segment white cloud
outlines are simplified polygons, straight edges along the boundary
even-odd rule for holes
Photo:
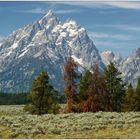
[[[94,40],[96,46],[101,47],[106,47],[107,46],[111,48],[112,46],[113,48],[117,46],[118,47],[118,45],[117,45],[113,42],[109,41],[105,41],[99,40],[101,41],[97,40]],[[120,44],[119,45],[120,47]]]
[[[103,8],[101,7],[106,6],[104,5],[94,1],[88,2],[90,1],[86,2],[85,1],[77,2],[68,2],[64,1],[62,2],[56,2],[56,4],[63,4],[76,6],[80,6],[90,8],[96,7],[99,8]]]
[[[99,48],[104,48],[108,47],[106,48],[119,49],[127,49],[125,50],[132,48],[130,49],[135,48],[138,47],[132,43],[122,42],[116,42],[109,40],[104,41],[102,40],[96,40],[95,38],[94,42],[97,47],[97,48],[101,49]]]
[[[71,9],[73,10],[55,10],[54,12],[58,14],[62,14],[71,13],[79,13],[83,10]]]
[[[140,3],[138,0],[137,2],[135,1],[136,2],[131,1],[127,2],[129,1],[92,1],[84,2],[86,1],[76,2],[69,2],[63,1],[65,2],[58,2],[62,4],[74,5],[79,6],[83,6],[89,8],[97,7],[98,8],[107,8],[114,7],[118,8],[131,9],[140,9]]]
[[[47,9],[41,8],[33,8],[35,9],[25,10],[20,10],[17,12],[27,13],[40,14],[45,14],[49,11]],[[67,9],[69,10],[52,10],[57,14],[62,14],[75,13],[79,13],[84,10],[78,9],[79,10],[75,9],[69,9],[71,10]]]
[[[115,51],[113,52],[118,52],[124,55],[124,56],[128,54],[129,53],[128,50],[132,50],[130,49],[135,48],[137,47],[138,43],[137,46],[135,43],[134,45],[134,40],[139,38],[140,37],[130,36],[132,35],[116,34],[110,34],[98,32],[89,32],[89,35],[90,37],[93,41],[95,45],[98,49],[104,51],[102,50],[106,50],[111,49]],[[130,42],[129,40],[130,40],[131,40]],[[129,42],[128,44],[128,40]]]
[[[135,2],[129,1],[131,2],[104,2],[104,4],[115,7],[127,9],[140,9],[140,2]]]
[[[20,10],[16,12],[26,13],[30,13],[39,14],[43,14],[47,12],[47,10],[45,11],[44,9],[40,8],[33,8],[35,9],[25,10]]]
[[[117,24],[115,25],[111,25],[111,26],[119,29],[132,31],[139,32],[140,32],[140,26],[131,26],[133,25],[129,26],[131,25],[121,24]]]
[[[131,26],[133,25],[123,24],[106,24],[108,25],[102,24],[94,24],[95,29],[96,27],[103,28],[101,27],[110,28],[115,28],[123,30],[132,31],[136,32],[140,32],[140,26],[133,26],[135,25]],[[92,27],[91,26],[91,28],[92,28]]]
[[[137,38],[135,37],[130,35],[118,34],[110,34],[98,32],[89,32],[89,36],[93,39],[111,39],[115,40],[119,41],[117,40],[122,41],[127,41],[132,40]]]

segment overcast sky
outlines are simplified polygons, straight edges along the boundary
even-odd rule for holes
[[[140,2],[0,2],[0,39],[4,38],[12,32],[21,27],[43,17],[50,9],[53,10],[60,19],[63,22],[69,18],[74,19],[80,25],[85,27],[89,35],[92,39],[97,48],[101,51],[106,50],[110,50],[114,51],[117,55],[119,53],[123,55],[123,56],[127,56],[133,48],[140,47]]]

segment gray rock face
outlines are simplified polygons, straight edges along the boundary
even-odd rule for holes
[[[136,86],[138,77],[140,76],[140,48],[135,48],[137,49],[134,49],[130,55],[125,59],[123,61],[121,65],[119,65],[119,69],[122,73],[122,76],[125,82],[126,81],[128,83],[130,83],[134,85],[135,86]]]
[[[78,25],[74,20],[68,20],[62,24],[53,12],[49,11],[47,15],[46,15],[41,19],[14,32],[0,42],[0,90],[7,92],[24,92],[29,90],[31,86],[32,80],[43,70],[48,72],[50,77],[50,81],[55,88],[62,92],[64,83],[63,80],[63,66],[67,57],[71,56],[78,64],[80,68],[90,69],[92,64],[96,61],[102,70],[104,66],[98,51],[92,41],[88,36],[86,30],[82,27]]]
[[[105,50],[107,51],[104,51],[100,54],[103,62],[106,66],[107,65],[112,61],[114,61],[115,56],[113,52],[109,50]]]
[[[140,75],[140,48],[135,48],[137,49],[134,49],[130,55],[126,58],[122,58],[121,56],[116,56],[112,53],[114,52],[109,51],[105,51],[101,53],[101,57],[103,62],[104,62],[105,65],[108,65],[110,61],[114,62],[116,65],[119,71],[122,73],[121,76],[124,82],[127,84],[131,83],[134,86],[136,86],[138,78]]]

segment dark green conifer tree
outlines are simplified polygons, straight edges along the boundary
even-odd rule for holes
[[[138,95],[138,109],[140,112],[140,76],[139,76],[137,82],[136,91],[137,97]]]
[[[123,101],[123,98],[125,94],[125,90],[123,82],[121,78],[120,79],[120,74],[121,74],[115,66],[116,65],[112,62],[110,62],[110,63],[107,67],[104,73],[105,77],[106,85],[108,92],[108,99],[107,97],[108,101],[107,100],[108,104],[108,110],[111,111],[119,111],[121,110],[121,106]]]
[[[92,80],[92,74],[88,69],[83,76],[82,76],[80,80],[79,91],[79,100],[87,100],[88,97],[87,96],[86,92]]]
[[[138,96],[133,88],[131,84],[129,84],[126,94],[126,97],[125,95],[123,106],[122,111],[126,111],[124,112],[129,111],[138,111]]]
[[[140,77],[138,77],[136,90],[136,92],[140,97]]]
[[[49,77],[47,73],[48,72],[42,72],[33,82],[32,88],[29,95],[29,100],[31,101],[31,105],[26,106],[25,109],[26,109],[33,114],[38,114],[38,115],[50,113],[58,113],[59,109],[59,105],[57,103],[55,99],[54,94],[56,92],[53,87],[49,84]]]

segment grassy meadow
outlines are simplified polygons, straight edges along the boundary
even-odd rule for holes
[[[40,116],[28,114],[28,113],[23,111],[24,106],[20,105],[14,105],[2,106],[1,104],[0,109],[0,138],[55,138],[140,138],[140,112],[118,113],[103,112],[91,113],[82,113],[76,114],[78,113],[63,114],[63,113],[55,115],[51,114],[42,115]]]

